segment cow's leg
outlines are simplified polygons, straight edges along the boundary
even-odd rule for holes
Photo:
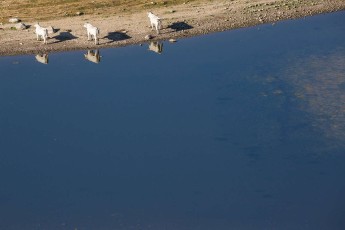
[[[98,39],[96,34],[94,35],[95,41],[95,45],[98,45]]]
[[[155,26],[157,34],[159,34],[158,24],[155,24]]]

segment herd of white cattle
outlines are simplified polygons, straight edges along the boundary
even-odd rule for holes
[[[88,41],[94,40],[95,45],[99,44],[99,39],[100,29],[87,22],[82,27],[86,28]],[[47,44],[48,36],[48,29],[40,26],[37,22],[34,26],[36,35],[38,41],[43,40],[44,44]],[[148,12],[148,18],[149,18],[152,30],[156,30],[157,34],[159,34],[159,30],[163,28],[162,27],[161,18],[155,15],[151,12]],[[94,63],[99,63],[101,59],[100,54],[98,50],[88,50],[86,54],[84,54],[84,58]],[[159,42],[151,42],[149,46],[149,50],[161,54],[163,50],[163,44]],[[44,64],[48,64],[49,60],[48,54],[37,54],[35,57],[37,61]]]
[[[99,39],[100,29],[87,22],[83,26],[86,28],[87,32],[88,41],[93,40],[94,40],[96,46],[97,45],[99,44]],[[44,44],[47,44],[48,36],[48,29],[40,26],[37,22],[34,26],[36,28],[35,31],[38,42],[39,41],[43,40]],[[161,18],[160,18],[151,12],[148,12],[148,18],[149,18],[152,30],[156,29],[157,34],[159,34],[159,30],[163,28],[162,27]]]

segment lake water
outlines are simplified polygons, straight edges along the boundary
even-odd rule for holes
[[[89,53],[89,62],[84,56],[88,51],[51,53],[46,64],[46,56],[36,57],[32,55],[0,58],[0,230],[209,230],[299,229],[322,230],[345,230],[345,12],[330,14],[237,30],[180,40],[176,43],[151,44],[152,52],[148,45],[100,50],[97,57]]]

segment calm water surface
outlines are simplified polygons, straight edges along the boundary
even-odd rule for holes
[[[33,56],[0,57],[0,230],[147,230],[229,230],[280,229],[345,230],[345,12],[326,15],[181,40],[174,44],[164,43],[148,45],[99,50],[100,57],[91,52],[86,60],[87,51],[49,54],[49,64],[43,55],[37,59]]]

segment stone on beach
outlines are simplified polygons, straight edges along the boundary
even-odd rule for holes
[[[145,38],[145,40],[149,40],[153,38],[153,36],[151,35],[146,35]]]
[[[9,21],[11,23],[17,23],[21,21],[20,19],[16,18],[10,18]]]
[[[18,30],[23,30],[27,28],[27,26],[23,23],[19,23],[15,25],[15,28]]]
[[[51,26],[49,26],[48,28],[47,26],[48,34],[52,34],[55,33],[55,29]]]

